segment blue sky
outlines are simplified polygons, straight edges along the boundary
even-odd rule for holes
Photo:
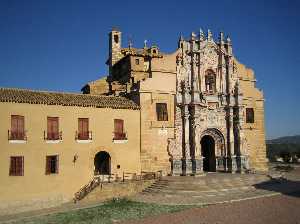
[[[107,74],[107,68],[105,64],[108,54],[108,33],[112,26],[118,26],[123,33],[123,45],[127,45],[129,36],[133,41],[133,46],[138,47],[143,46],[143,42],[146,38],[149,44],[157,44],[163,52],[171,52],[175,50],[180,33],[188,37],[191,31],[197,32],[200,27],[204,30],[210,29],[216,39],[220,30],[231,36],[235,55],[241,62],[254,69],[257,80],[257,87],[264,89],[265,99],[266,132],[268,138],[289,135],[300,134],[300,74],[298,66],[300,65],[300,1],[264,1],[260,0],[246,1],[170,1],[166,0],[156,1],[82,1],[62,1],[0,0],[0,86],[57,91],[78,92],[85,83]]]

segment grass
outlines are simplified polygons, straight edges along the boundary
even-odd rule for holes
[[[17,224],[55,224],[53,223],[65,224],[69,223],[76,224],[94,224],[99,223],[104,224],[113,223],[118,221],[122,221],[130,219],[140,219],[145,217],[150,216],[156,215],[164,213],[170,213],[180,211],[191,207],[192,206],[176,205],[165,205],[151,204],[131,201],[126,199],[114,199],[107,202],[102,205],[96,207],[77,210],[75,210],[63,213],[52,214],[39,217],[23,219],[12,223]]]

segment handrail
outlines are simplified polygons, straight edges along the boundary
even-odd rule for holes
[[[122,177],[122,179],[119,178],[117,174],[113,174],[105,175],[102,174],[94,176],[88,183],[81,188],[80,187],[79,191],[74,194],[74,203],[82,199],[86,196],[94,189],[100,185],[102,189],[102,185],[104,182],[111,183],[112,183],[113,178],[115,182],[121,181],[124,182],[127,180],[133,180],[138,181],[156,179],[160,180],[162,176],[162,172],[160,169],[159,171],[153,172],[148,172],[142,171],[140,176],[135,173],[125,172],[123,172]],[[107,177],[106,179],[104,178]]]
[[[18,132],[17,130],[17,132],[13,132],[10,130],[8,130],[8,140],[22,140],[27,141],[27,132],[26,130]]]
[[[75,134],[75,140],[90,140],[94,139],[92,137],[92,131],[82,132],[82,133],[78,131],[76,131]]]
[[[113,140],[128,140],[128,137],[127,132],[113,132]]]
[[[50,132],[44,131],[44,140],[62,140],[62,131],[56,132]]]

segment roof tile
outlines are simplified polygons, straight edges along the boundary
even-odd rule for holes
[[[81,94],[72,93],[56,92],[40,91],[20,89],[10,88],[0,88],[0,102],[6,102],[23,103],[36,104],[55,105],[70,106],[89,107],[104,108],[125,109],[129,109],[138,110],[139,106],[132,101],[124,97],[108,96],[97,95]]]

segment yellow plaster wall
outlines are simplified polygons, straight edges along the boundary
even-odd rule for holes
[[[105,151],[109,153],[111,157],[111,172],[121,175],[123,171],[141,173],[140,152],[140,130],[140,111],[136,110],[101,108],[57,106],[9,103],[0,103],[0,140],[1,144],[0,149],[0,175],[1,179],[0,190],[0,211],[5,212],[5,209],[12,207],[18,208],[21,211],[29,206],[47,207],[65,201],[72,199],[75,192],[76,192],[92,178],[94,167],[94,157],[97,152],[101,151]],[[8,131],[11,127],[11,115],[21,115],[25,116],[25,128],[28,138],[27,142],[21,144],[9,143],[8,138]],[[63,139],[61,143],[53,144],[45,143],[43,133],[47,128],[47,116],[59,116],[59,127],[63,134]],[[75,140],[75,132],[78,127],[78,118],[89,118],[89,130],[92,131],[93,139],[91,143],[77,143]],[[124,119],[124,128],[128,135],[128,142],[119,144],[112,142],[114,126],[113,118]],[[24,176],[9,176],[9,168],[10,156],[24,156]],[[46,155],[59,155],[59,174],[45,175],[46,159]],[[75,154],[79,155],[77,160],[74,164],[73,159]],[[120,165],[120,169],[117,169],[117,165]]]

